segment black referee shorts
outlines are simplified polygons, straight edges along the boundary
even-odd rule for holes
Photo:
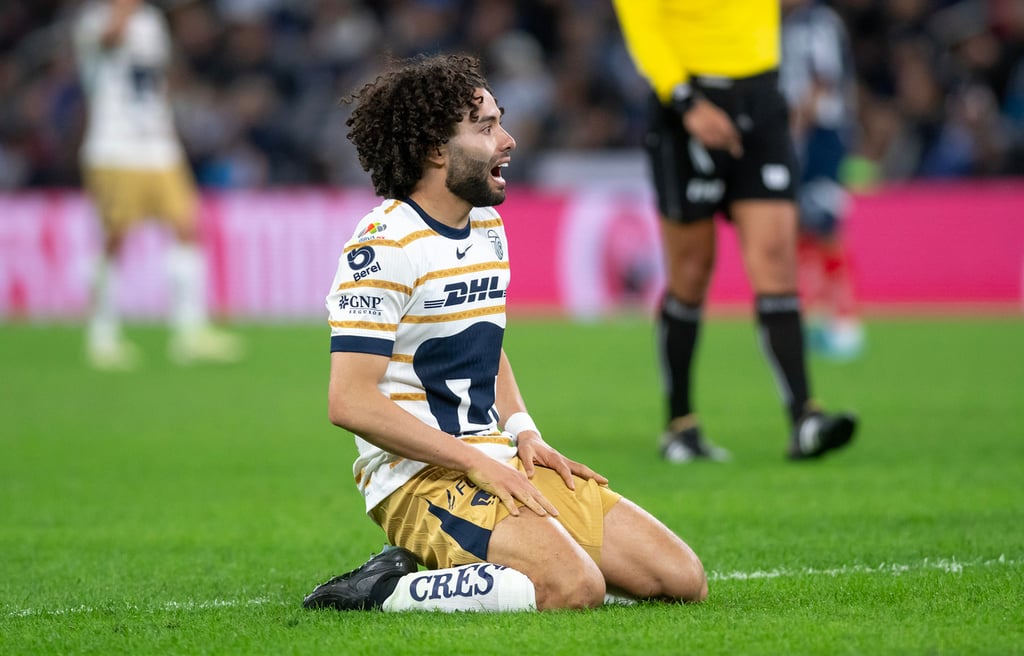
[[[720,211],[728,218],[728,208],[733,201],[752,199],[780,199],[795,200],[798,181],[797,162],[789,129],[788,107],[778,88],[778,75],[773,71],[746,78],[735,79],[703,76],[694,77],[690,82],[697,92],[728,113],[741,134],[744,153],[740,159],[733,158],[726,150],[708,150],[687,132],[678,113],[672,107],[663,105],[652,93],[650,126],[645,139],[660,213],[669,220],[686,223],[708,218]]]

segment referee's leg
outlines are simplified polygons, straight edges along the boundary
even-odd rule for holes
[[[791,422],[794,426],[807,409],[810,392],[806,363],[798,284],[797,250],[798,232],[798,217],[795,203],[781,198],[735,201],[729,209],[739,231],[740,245],[751,286],[755,294],[758,325],[765,354],[771,366]]]

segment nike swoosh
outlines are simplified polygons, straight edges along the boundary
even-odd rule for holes
[[[456,255],[459,260],[463,259],[468,251],[472,246],[472,244],[470,244],[463,250],[456,249]]]

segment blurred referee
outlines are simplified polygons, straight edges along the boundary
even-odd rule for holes
[[[651,119],[645,145],[649,156],[658,205],[668,286],[660,310],[659,346],[669,413],[660,451],[665,459],[679,464],[699,459],[727,460],[730,453],[703,438],[692,401],[692,366],[705,299],[715,260],[716,234],[714,216],[720,212],[736,227],[747,273],[755,296],[758,334],[791,422],[788,458],[796,460],[815,458],[851,442],[857,423],[852,414],[826,414],[812,400],[806,365],[800,305],[797,286],[797,167],[789,130],[787,106],[777,87],[780,50],[780,0],[613,0],[623,34],[637,67],[652,87]]]

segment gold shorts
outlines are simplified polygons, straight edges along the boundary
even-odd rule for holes
[[[434,569],[486,561],[489,542],[494,527],[510,514],[498,498],[478,488],[461,472],[432,466],[426,468],[370,511],[371,518],[383,528],[391,544],[410,549],[427,568]],[[603,520],[605,515],[622,496],[595,482],[575,477],[576,489],[570,490],[555,470],[537,466],[532,482],[560,512],[556,519],[597,563],[603,541]],[[523,471],[518,457],[509,462]]]
[[[85,187],[92,199],[106,231],[112,234],[122,234],[135,223],[147,219],[152,219],[165,222],[176,228],[188,228],[195,224],[196,218],[197,191],[191,172],[185,163],[165,169],[138,169],[87,167],[82,171]]]

